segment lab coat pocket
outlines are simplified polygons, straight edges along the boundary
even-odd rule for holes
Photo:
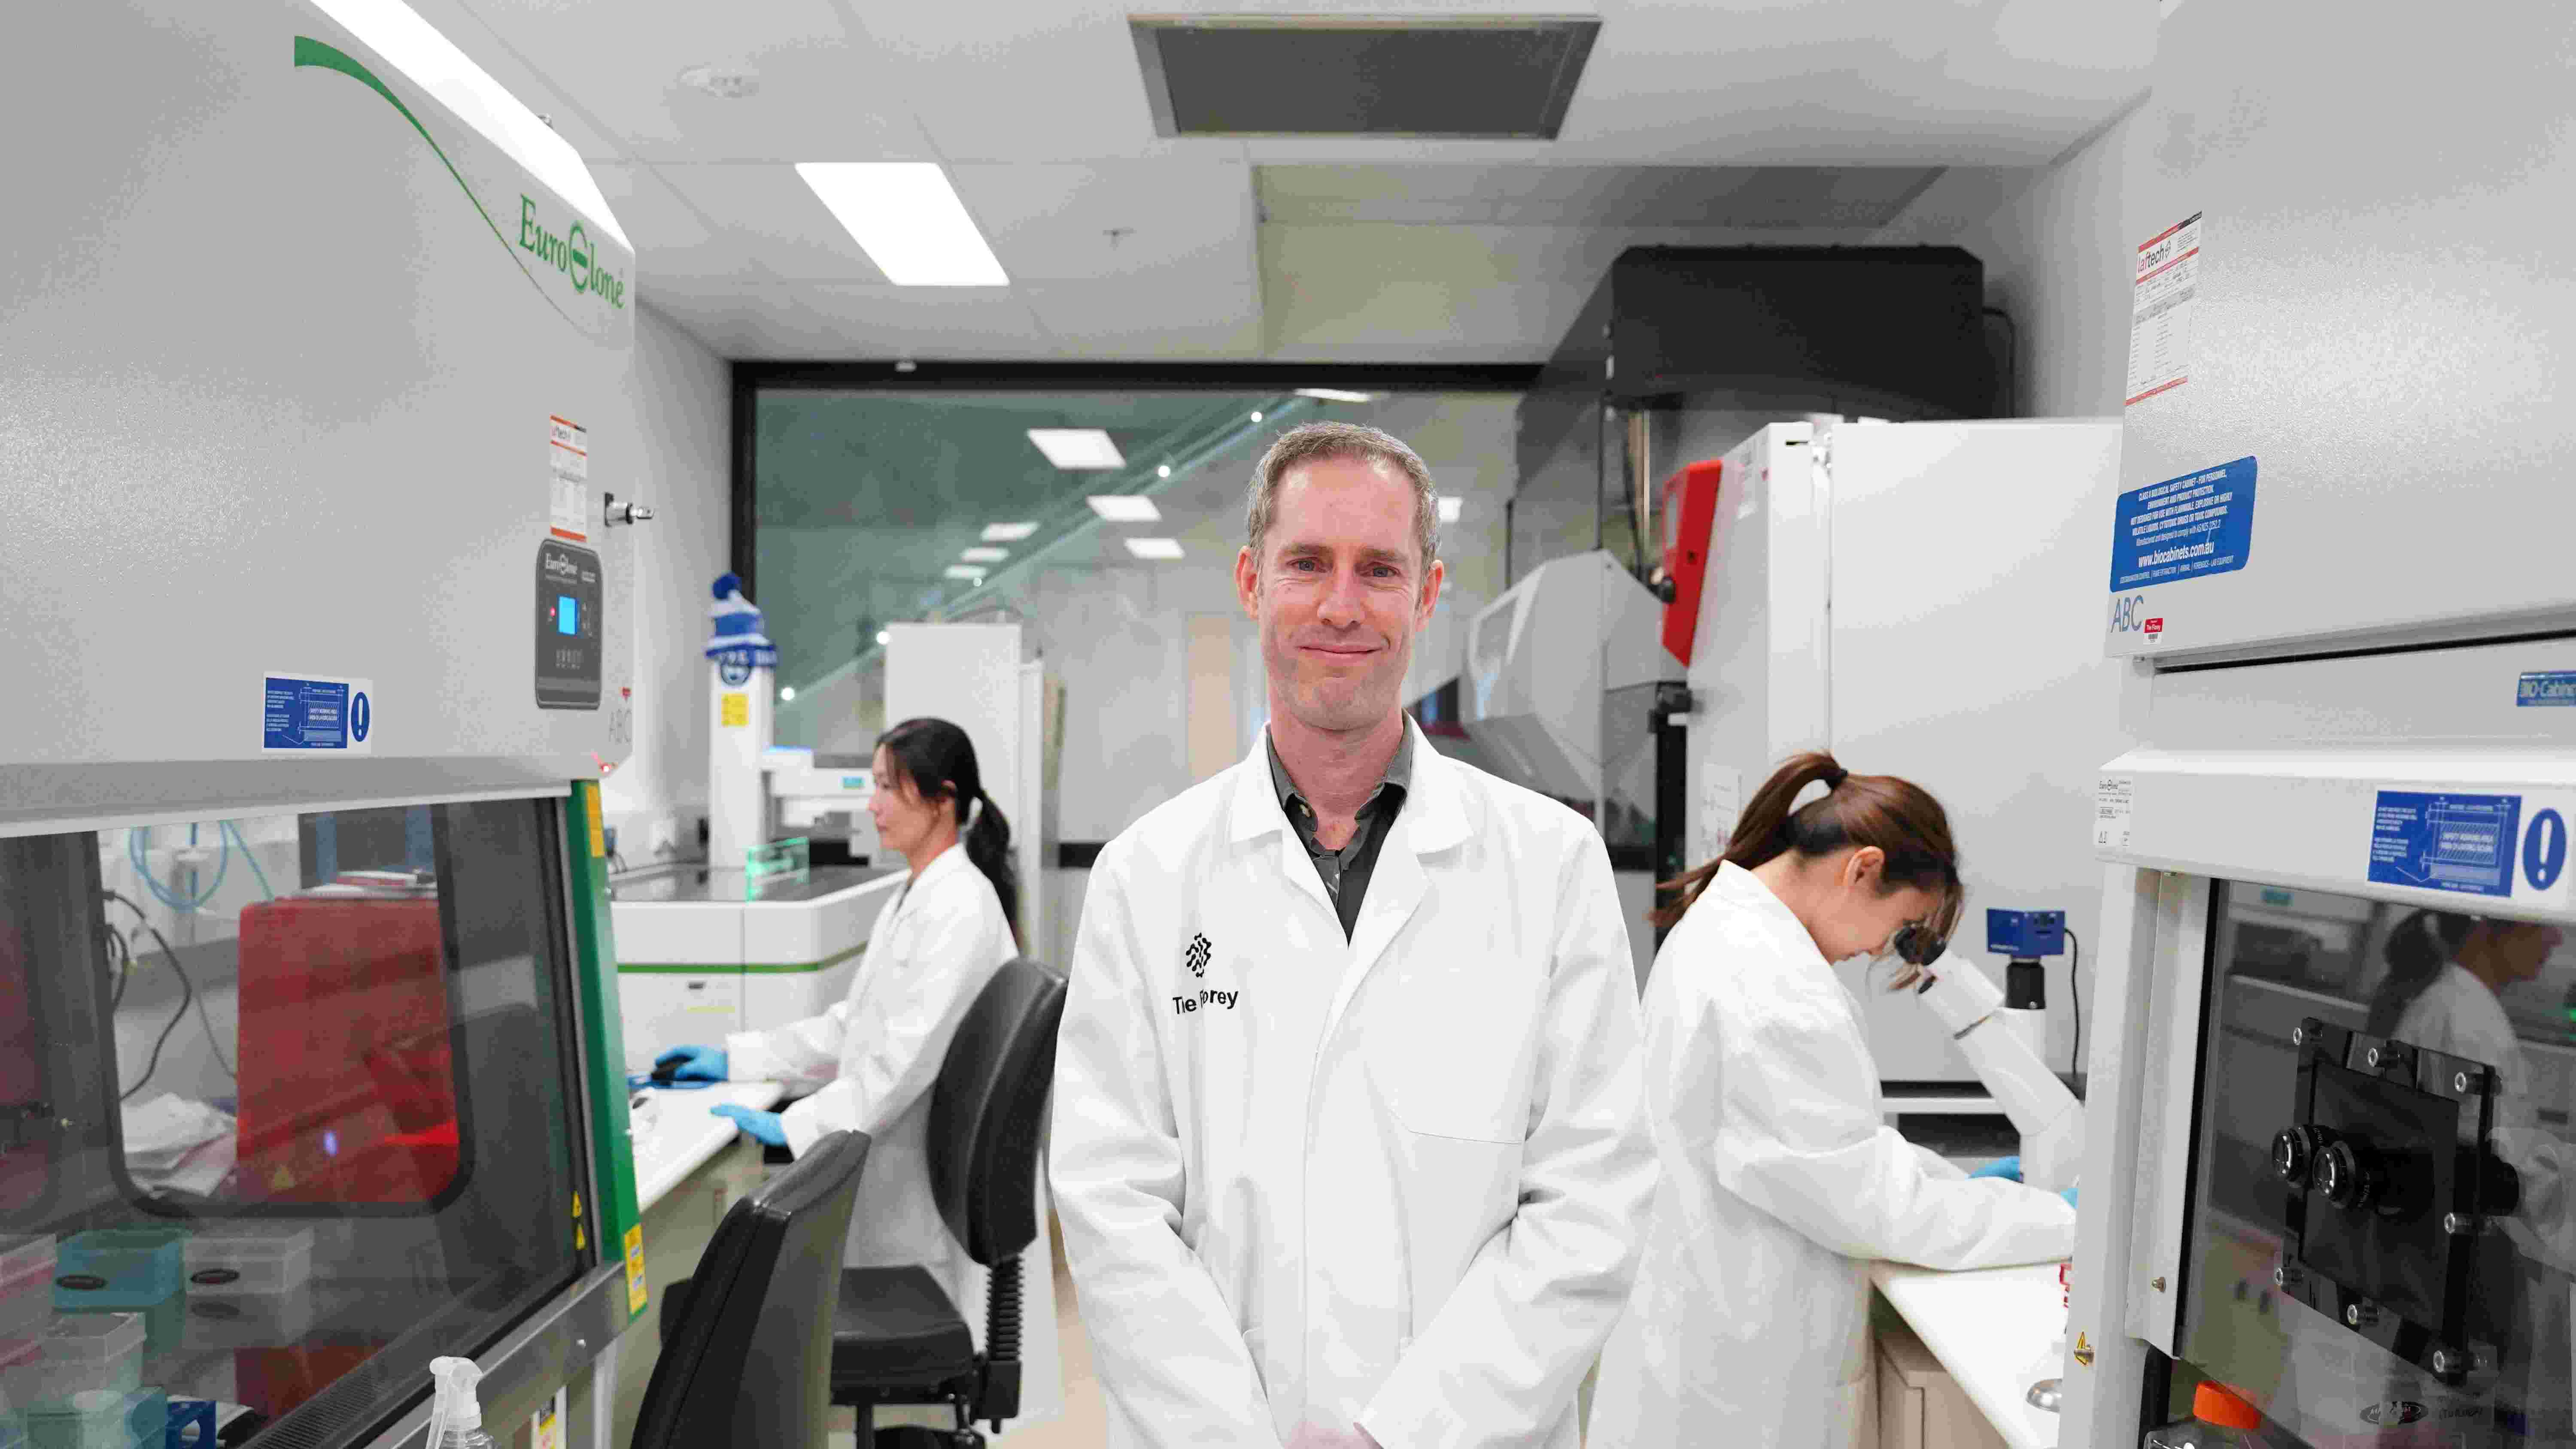
[[[1530,1037],[1536,1002],[1507,982],[1484,979],[1454,966],[1417,971],[1391,991],[1391,1008],[1374,1014],[1369,1045],[1370,1069],[1382,1098],[1396,1120],[1412,1133],[1485,1144],[1519,1145],[1525,1139],[1530,1113]]]

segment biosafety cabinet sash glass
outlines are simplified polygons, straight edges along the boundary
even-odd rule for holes
[[[478,1352],[596,1261],[582,1204],[558,802],[518,800],[197,821],[0,840],[0,1394],[32,1431],[104,1394],[145,1392],[248,1409],[258,1445],[347,1444],[376,1432],[420,1388],[432,1355]]]
[[[2227,1384],[2262,1409],[2277,1430],[2312,1445],[2536,1445],[2576,1443],[2576,1341],[2569,1330],[2575,1261],[2576,1077],[2576,960],[2558,927],[2308,890],[2218,881],[2212,899],[2180,1336],[2181,1369]]]

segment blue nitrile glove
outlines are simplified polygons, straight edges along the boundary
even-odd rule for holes
[[[2015,1182],[2023,1181],[2021,1159],[2016,1155],[2002,1158],[1970,1173],[1971,1178],[1999,1178]]]
[[[2078,1194],[2076,1187],[2070,1187],[2061,1191],[2060,1194],[2071,1208],[2076,1207]]]
[[[724,1104],[712,1109],[712,1115],[727,1118],[738,1123],[743,1132],[769,1146],[783,1148],[788,1145],[781,1116],[777,1113],[752,1110],[735,1104]]]
[[[723,1049],[693,1045],[675,1047],[655,1059],[656,1069],[677,1068],[671,1073],[674,1079],[715,1082],[727,1080],[728,1066],[727,1054]]]

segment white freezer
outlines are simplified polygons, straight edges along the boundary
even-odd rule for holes
[[[1826,746],[1854,772],[1906,776],[1942,799],[1960,844],[1969,897],[1952,949],[2002,975],[2002,961],[1984,958],[1984,908],[2063,909],[2080,941],[2095,943],[2100,873],[2090,854],[2093,770],[2124,746],[2115,724],[2121,665],[2103,659],[2093,604],[2099,597],[2097,525],[2116,477],[2119,426],[2105,420],[1767,427],[1726,455],[1688,681],[1693,693],[1687,786],[1687,857],[1695,864],[1721,851],[1741,804],[1788,754]],[[1873,1051],[1887,1082],[1973,1082],[1974,1072],[1912,1000],[1863,989]],[[2048,961],[2048,1060],[2067,1069],[2074,1044],[2068,956]]]

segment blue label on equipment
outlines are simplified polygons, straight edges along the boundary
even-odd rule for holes
[[[266,676],[265,688],[264,748],[275,749],[346,749],[350,743],[351,714],[349,685],[341,682]]]
[[[2382,791],[2377,794],[2368,876],[2373,882],[2509,898],[2520,833],[2521,796]]]
[[[2559,811],[2553,808],[2543,808],[2535,813],[2523,841],[2522,860],[2526,880],[2534,890],[2547,891],[2556,884],[2566,865],[2569,846],[2567,825]]]
[[[2243,569],[2249,556],[2255,496],[2256,460],[2251,456],[2120,495],[2116,510],[2109,587],[2115,591]]]
[[[2576,707],[2576,671],[2524,672],[2519,679],[2516,702],[2518,707]]]

